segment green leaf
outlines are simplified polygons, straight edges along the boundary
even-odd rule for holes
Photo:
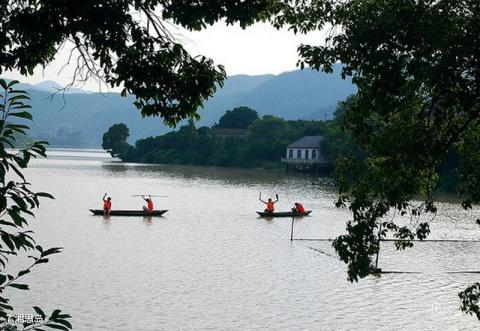
[[[36,264],[48,263],[49,261],[49,259],[45,258],[40,258],[42,259],[38,259],[35,261],[35,265]]]
[[[56,319],[55,322],[63,325],[70,329],[72,329],[72,326],[70,322],[64,319]],[[60,317],[60,316],[61,315],[57,316]]]
[[[21,94],[28,94],[28,92],[24,90],[11,90],[10,93]]]
[[[17,80],[12,80],[7,84],[9,85],[5,85],[5,88],[3,84],[2,87],[4,87],[5,91],[6,90],[17,84],[19,84],[19,81]]]
[[[30,120],[33,120],[33,117],[30,112],[24,111],[22,112],[10,113],[9,116],[13,116]]]
[[[50,319],[56,319],[61,312],[61,310],[57,309],[55,309],[52,313],[50,317]]]
[[[4,309],[4,310],[8,310],[12,311],[13,309],[13,307],[9,305],[1,303],[0,302],[0,307]]]
[[[19,177],[23,180],[25,180],[25,178],[23,174],[13,163],[9,163],[10,166]]]
[[[37,306],[34,306],[33,308],[37,314],[41,316],[44,319],[46,316],[47,315],[43,312],[44,311]]]
[[[63,248],[61,247],[52,247],[54,248],[50,248],[46,250],[41,253],[42,257],[44,257],[52,254],[56,254],[60,252]]]
[[[0,274],[0,285],[6,282],[7,280],[7,276],[3,274]]]
[[[24,275],[29,273],[31,271],[28,269],[24,269],[26,270],[22,270],[18,273],[18,277],[20,277]]]
[[[40,197],[45,197],[51,199],[56,199],[53,196],[48,193],[44,192],[37,192],[36,195]]]
[[[1,238],[6,245],[8,246],[11,251],[14,251],[15,247],[10,237],[12,236],[10,235],[5,233],[1,235]]]
[[[15,283],[7,285],[10,287],[16,288],[22,290],[29,290],[29,288],[27,284],[22,284]]]

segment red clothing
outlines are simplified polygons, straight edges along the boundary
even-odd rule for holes
[[[111,209],[111,205],[112,205],[111,201],[107,200],[104,200],[103,209],[103,210],[107,210],[110,211]]]
[[[305,212],[305,209],[303,205],[299,203],[297,205],[297,210],[300,214],[301,213]]]
[[[267,202],[266,206],[267,204],[267,206],[266,210],[270,212],[273,212],[274,210],[274,202]]]
[[[150,198],[147,202],[147,208],[149,211],[153,211],[154,210],[154,206],[152,201]]]

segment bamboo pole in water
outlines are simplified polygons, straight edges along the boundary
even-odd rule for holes
[[[375,270],[373,271],[377,272],[379,271],[378,266],[379,253],[380,249],[381,238],[381,234],[382,224],[380,223],[378,234],[378,250],[376,256],[375,266]]]
[[[294,225],[294,220],[295,218],[293,214],[292,216],[291,231],[291,242],[293,241],[293,237]]]

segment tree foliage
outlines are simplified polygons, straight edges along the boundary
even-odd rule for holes
[[[227,110],[225,114],[220,118],[218,123],[213,127],[217,128],[240,129],[245,129],[254,121],[259,118],[257,111],[254,110],[248,107],[238,107],[231,110]]]
[[[78,63],[74,78],[82,80],[92,77],[99,78],[112,87],[123,86],[123,95],[132,94],[136,97],[135,105],[140,109],[143,116],[162,116],[166,123],[174,125],[179,120],[194,116],[205,99],[213,95],[217,84],[221,86],[225,75],[224,67],[214,65],[213,61],[202,56],[191,56],[166,28],[166,21],[170,20],[188,29],[199,30],[224,18],[229,25],[237,22],[244,27],[268,16],[275,1],[271,0],[227,1],[198,0],[192,1],[156,0],[95,0],[81,1],[5,0],[0,7],[0,74],[6,70],[17,70],[26,75],[32,74],[37,65],[45,66],[54,59],[61,46],[73,44],[72,61]]]
[[[21,327],[25,330],[39,330],[44,326],[56,329],[67,330],[72,327],[68,320],[70,316],[66,314],[62,314],[60,310],[55,310],[49,317],[38,307],[33,307],[36,314],[41,316],[41,320],[25,321],[18,325],[14,325],[9,317],[13,312],[14,308],[10,305],[6,294],[12,289],[29,290],[28,285],[20,282],[21,278],[40,264],[47,263],[50,255],[60,252],[61,248],[56,247],[44,250],[41,246],[37,245],[32,236],[33,232],[29,230],[27,218],[34,215],[32,211],[40,206],[40,198],[53,198],[50,194],[43,192],[33,192],[22,171],[29,163],[31,159],[40,156],[45,157],[45,147],[47,143],[43,141],[33,142],[25,148],[17,149],[17,136],[26,136],[29,126],[22,124],[17,124],[17,121],[32,120],[28,105],[29,95],[24,91],[15,89],[16,80],[8,83],[0,79],[0,85],[3,90],[0,96],[0,217],[0,329],[5,329],[17,327]],[[9,261],[17,256],[21,252],[28,252],[31,263],[13,274],[8,274],[5,270]]]
[[[123,161],[149,163],[209,165],[216,166],[255,167],[281,167],[280,160],[284,155],[288,144],[308,134],[323,134],[325,127],[325,123],[320,121],[287,121],[271,115],[266,115],[253,121],[244,136],[235,135],[227,136],[218,135],[208,127],[201,127],[197,129],[192,121],[175,131],[159,136],[138,140],[133,147],[129,144],[128,148],[123,148],[123,153],[117,154]],[[115,145],[123,146],[126,142],[126,137],[124,136],[111,134],[114,128],[118,128],[118,124],[111,127],[103,137],[109,136],[111,140],[110,146]],[[238,122],[245,123],[251,120],[253,114],[257,112],[253,110],[238,112],[235,116]],[[104,139],[104,148],[108,149]]]
[[[480,181],[478,144],[480,140],[480,3],[475,0],[416,0],[412,1],[366,0],[338,1],[332,0],[286,2],[275,22],[277,26],[289,25],[295,31],[306,32],[330,26],[332,31],[324,46],[302,45],[299,49],[300,65],[330,72],[336,62],[342,62],[342,76],[351,76],[358,89],[357,101],[345,112],[342,127],[363,151],[363,158],[347,157],[339,163],[337,169],[337,181],[340,193],[337,206],[348,206],[354,217],[347,223],[347,233],[337,238],[334,245],[342,260],[348,264],[348,278],[353,281],[370,274],[372,258],[379,250],[379,239],[389,235],[406,241],[397,242],[397,248],[411,247],[413,238],[424,239],[429,233],[429,217],[437,213],[433,193],[438,185],[440,168],[453,150],[460,155],[461,160],[455,170],[459,179],[457,191],[465,208],[470,208],[480,202]],[[462,296],[463,308],[467,313],[477,314],[478,292],[468,290]],[[412,216],[413,221],[406,224],[384,218],[389,212]],[[422,201],[417,203],[412,200],[419,197]]]
[[[129,137],[129,130],[127,126],[123,123],[118,123],[109,128],[109,130],[103,135],[102,140],[102,146],[107,152],[111,154],[113,158],[126,153],[128,149],[129,145],[127,142],[127,138]]]

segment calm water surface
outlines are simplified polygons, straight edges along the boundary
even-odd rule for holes
[[[307,208],[315,210],[311,216],[295,222],[295,238],[332,238],[343,232],[350,214],[333,206],[334,192],[310,185],[311,178],[287,176],[283,172],[271,173],[265,171],[173,166],[136,165],[113,162],[103,154],[93,151],[51,151],[49,160],[35,160],[27,174],[35,189],[52,193],[57,200],[44,202],[32,224],[38,241],[45,247],[62,246],[65,250],[26,278],[32,288],[30,292],[12,291],[14,303],[26,312],[28,307],[39,304],[46,308],[58,307],[74,316],[73,323],[76,330],[175,330],[204,329],[247,330],[251,329],[372,330],[473,330],[479,328],[476,319],[460,313],[457,293],[480,277],[474,274],[449,272],[480,270],[479,243],[419,243],[413,249],[400,253],[389,243],[383,244],[380,265],[384,270],[415,273],[394,273],[365,279],[353,285],[346,280],[346,266],[337,259],[330,242],[289,241],[291,220],[287,219],[264,220],[257,217],[254,211],[263,209],[257,198],[260,190],[264,196],[279,194],[278,210],[288,210],[296,200],[302,200]],[[475,213],[465,212],[449,203],[441,203],[439,214],[431,226],[433,238],[480,239]],[[169,210],[164,217],[149,219],[138,217],[100,217],[90,215],[88,208],[102,208],[101,198],[105,192],[112,196],[113,208],[138,209],[143,201],[130,195],[146,193],[169,196],[155,199],[156,207]]]

